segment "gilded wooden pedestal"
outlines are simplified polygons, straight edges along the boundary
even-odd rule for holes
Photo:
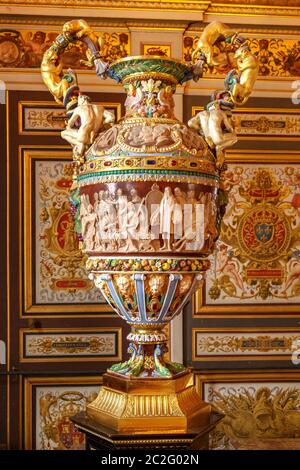
[[[136,433],[117,431],[108,426],[104,426],[98,423],[84,411],[71,418],[72,421],[79,430],[85,434],[86,438],[86,449],[91,450],[122,451],[127,450],[135,451],[156,449],[157,450],[163,449],[164,451],[169,450],[209,450],[209,433],[212,431],[223,416],[212,407],[206,424],[200,423],[190,427],[185,431],[180,432],[178,431],[174,432],[168,431],[163,434],[159,434],[156,430],[152,430],[151,434],[143,432]]]
[[[101,388],[98,397],[92,403],[87,406],[87,414],[97,422],[118,431],[134,434],[141,433],[150,434],[154,432],[158,434],[169,432],[176,433],[185,432],[192,426],[207,426],[210,420],[211,406],[200,399],[194,385],[193,374],[187,371],[170,379],[131,378],[111,373],[104,374],[104,384]]]

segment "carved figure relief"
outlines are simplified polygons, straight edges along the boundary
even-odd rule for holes
[[[216,236],[217,230],[215,226],[216,215],[213,210],[213,200],[210,193],[200,193],[197,199],[195,189],[189,189],[188,194],[178,186],[173,189],[168,185],[162,190],[158,184],[154,183],[144,196],[133,185],[125,192],[120,186],[113,192],[102,189],[91,196],[82,193],[79,216],[82,236],[85,241],[85,248],[88,252],[93,251],[144,252],[157,250],[166,251],[192,251],[201,250],[206,242],[212,243],[211,237]],[[203,236],[206,227],[206,237]]]

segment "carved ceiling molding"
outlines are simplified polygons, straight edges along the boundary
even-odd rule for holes
[[[244,4],[241,1],[239,5],[214,4],[214,2],[210,5],[205,13],[213,14],[217,14],[228,15],[228,14],[248,16],[248,15],[263,16],[299,16],[299,7],[293,6],[282,6],[269,3],[269,5],[264,5],[262,0],[259,5],[254,5]]]
[[[122,19],[113,19],[89,18],[88,23],[96,30],[101,30],[118,29],[124,31],[132,31],[136,29],[143,30],[153,30],[182,31],[187,35],[191,34],[196,35],[202,32],[206,23],[202,22],[192,23],[185,21],[167,21],[163,20],[159,21],[143,20],[138,19],[126,21]],[[48,29],[53,28],[59,32],[63,23],[73,18],[66,16],[41,16],[37,17],[30,15],[1,15],[0,20],[1,28],[15,26],[25,26],[34,27],[42,26]],[[299,28],[295,28],[284,26],[273,26],[258,25],[254,27],[246,27],[243,25],[235,24],[236,29],[241,33],[246,33],[252,35],[261,35],[290,36],[294,35],[299,36]]]
[[[18,0],[0,0],[0,5],[19,5],[17,6],[26,5],[38,6],[40,7],[43,5],[47,6],[84,8],[86,7],[96,9],[102,8],[109,9],[128,9],[133,10],[137,9],[152,10],[168,10],[175,11],[182,10],[205,11],[211,3],[211,1],[189,1],[185,2],[153,0],[152,1],[146,0],[70,0],[26,0],[26,2]]]
[[[153,11],[157,12],[160,10],[173,12],[198,13],[227,15],[258,16],[299,16],[299,0],[230,0],[230,5],[226,0],[206,1],[185,1],[151,0],[25,0],[0,0],[0,6],[6,6],[10,8],[17,7],[31,7],[35,6],[39,8],[38,13],[40,15],[43,9],[56,7],[57,8],[75,8],[82,9],[87,8],[92,11],[101,9],[108,10],[130,11],[134,10]]]
[[[252,35],[264,35],[262,34],[280,36],[285,35],[283,36],[295,35],[299,38],[299,28],[294,28],[283,26],[279,26],[281,27],[276,26],[272,27],[272,26],[267,27],[264,25],[258,25],[255,27],[246,27],[242,25],[235,24],[236,29],[241,33],[246,33]],[[205,27],[207,23],[196,23],[198,24],[193,24],[185,30],[185,35],[193,34],[193,35],[197,34],[201,34]],[[299,10],[300,12],[300,7]]]
[[[225,6],[232,8],[244,6],[256,8],[262,6],[273,8],[274,6],[284,8],[288,7],[291,8],[299,6],[299,0],[212,0],[190,0],[192,1],[166,0],[26,0],[26,2],[21,0],[0,0],[0,4],[7,5],[13,4],[18,5],[30,4],[33,5],[48,5],[76,7],[90,7],[97,8],[101,7],[106,8],[120,8],[129,7],[132,9],[138,7],[148,9],[172,9],[176,10],[184,8],[189,9],[198,10],[209,7],[218,7],[222,8]]]
[[[189,22],[185,21],[160,21],[134,20],[112,19],[90,18],[88,20],[89,25],[95,29],[98,28],[103,30],[105,28],[118,28],[124,30],[128,30],[137,28],[142,29],[169,30],[167,31],[174,30],[184,31],[189,27]],[[0,18],[0,25],[20,25],[57,27],[59,32],[64,23],[72,19],[70,16],[61,16],[57,17],[49,16],[41,16],[37,17],[30,15],[2,15]]]

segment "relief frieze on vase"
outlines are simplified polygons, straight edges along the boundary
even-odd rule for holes
[[[193,62],[187,63],[161,56],[126,57],[114,62],[105,62],[101,42],[84,20],[75,20],[64,24],[62,33],[44,54],[41,68],[44,81],[57,102],[66,106],[67,124],[61,135],[73,147],[74,173],[70,194],[74,223],[81,249],[87,258],[86,267],[90,277],[111,306],[133,329],[128,336],[130,359],[112,366],[104,378],[104,384],[96,400],[87,407],[88,414],[101,423],[122,431],[138,432],[152,429],[162,433],[169,430],[185,431],[194,424],[206,423],[210,414],[210,406],[200,400],[193,383],[193,376],[183,365],[167,360],[167,336],[164,328],[180,311],[200,284],[210,264],[208,259],[218,238],[227,200],[221,179],[225,167],[225,149],[237,141],[232,118],[232,108],[245,103],[250,95],[258,72],[258,62],[251,52],[246,39],[222,23],[214,22],[206,27],[193,54]],[[215,92],[210,103],[186,124],[176,119],[174,97],[177,85],[201,77],[206,64],[214,63],[214,48],[225,42],[236,59],[236,68],[229,73],[224,83],[224,90]],[[122,84],[127,94],[125,115],[116,122],[114,114],[108,109],[92,103],[88,96],[80,93],[76,75],[71,69],[63,73],[60,57],[70,44],[80,41],[87,45],[87,59],[101,79],[109,77]]]

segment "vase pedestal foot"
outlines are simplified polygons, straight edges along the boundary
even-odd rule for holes
[[[177,431],[173,432],[169,430],[161,434],[152,428],[152,431],[135,433],[116,430],[108,426],[102,425],[93,418],[83,411],[72,417],[71,421],[75,424],[76,428],[84,434],[86,438],[86,450],[126,451],[124,450],[136,451],[155,450],[161,450],[164,452],[168,450],[184,451],[187,450],[209,450],[209,435],[224,416],[212,408],[206,425],[199,423],[182,432]]]
[[[109,372],[104,375],[104,380],[98,396],[92,403],[87,406],[87,415],[100,424],[120,432],[127,432],[131,434],[158,434],[186,432],[193,427],[204,427],[209,425],[212,408],[210,404],[202,401],[195,388],[193,374],[186,371],[171,378],[165,379],[141,378],[130,378]]]

